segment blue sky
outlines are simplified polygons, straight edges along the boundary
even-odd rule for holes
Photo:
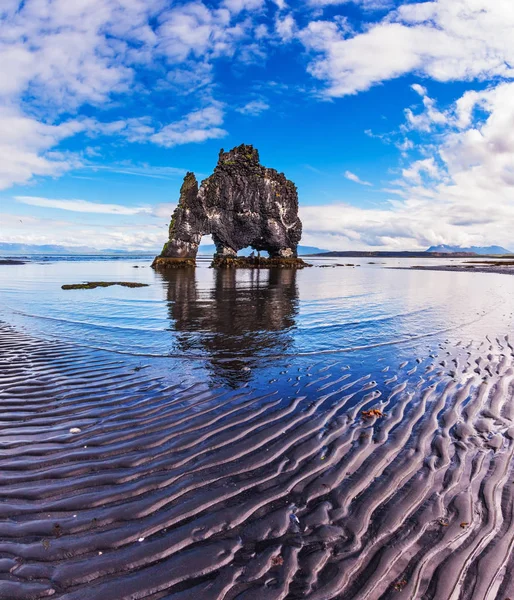
[[[433,244],[480,245],[499,244],[514,248],[514,4],[511,0],[443,0],[412,2],[385,0],[235,0],[182,2],[163,0],[3,0],[0,13],[0,241],[148,250],[161,247],[184,173],[191,169],[201,178],[212,172],[220,147],[227,149],[243,142],[257,146],[263,163],[285,172],[298,186],[304,233],[302,243],[332,249],[423,249]]]

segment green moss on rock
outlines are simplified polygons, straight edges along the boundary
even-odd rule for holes
[[[288,258],[284,258],[274,257],[270,258],[248,257],[225,257],[215,256],[211,264],[211,268],[267,269],[274,268],[300,269],[313,266],[296,257]]]
[[[197,265],[195,259],[191,258],[184,258],[164,257],[160,256],[155,258],[151,266],[153,268],[156,270],[164,270],[182,268],[193,268]]]

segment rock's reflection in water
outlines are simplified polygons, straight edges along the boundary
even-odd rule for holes
[[[247,271],[244,275],[234,269],[218,270],[214,272],[214,285],[206,292],[199,292],[194,269],[177,269],[163,275],[167,283],[167,295],[172,330],[177,334],[176,340],[179,350],[189,353],[205,355],[211,370],[213,382],[227,384],[232,387],[238,386],[250,380],[252,367],[268,355],[280,355],[290,351],[293,341],[292,331],[298,311],[298,291],[296,281],[297,272],[292,269],[280,269]]]

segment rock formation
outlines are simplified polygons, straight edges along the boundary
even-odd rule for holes
[[[161,255],[154,261],[154,266],[193,265],[203,235],[211,234],[217,250],[214,258],[226,265],[225,259],[235,258],[239,250],[250,246],[257,251],[267,251],[276,264],[278,258],[303,265],[302,261],[297,260],[297,247],[301,237],[302,227],[298,214],[298,199],[296,186],[281,173],[260,164],[258,151],[250,145],[241,145],[228,152],[220,151],[217,165],[212,175],[203,181],[199,187],[194,173],[187,173],[180,191],[180,199],[169,226],[169,241],[164,245]]]

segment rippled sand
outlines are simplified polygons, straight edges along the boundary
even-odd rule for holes
[[[35,340],[4,325],[0,327],[0,597],[11,600],[51,597],[72,600],[170,599],[183,600],[376,599],[380,598],[499,599],[514,597],[512,546],[514,542],[514,506],[512,456],[514,451],[513,348],[507,337],[439,346],[437,352],[394,365],[378,360],[369,375],[357,376],[337,356],[282,373],[290,392],[272,382],[260,395],[244,388],[219,392],[205,385],[171,387],[149,370],[129,369],[117,356],[54,342]]]

